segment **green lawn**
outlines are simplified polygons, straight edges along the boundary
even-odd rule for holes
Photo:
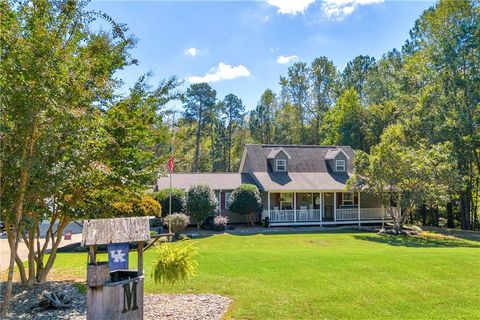
[[[326,233],[239,236],[229,235],[217,235],[193,241],[199,249],[199,271],[197,277],[191,281],[173,286],[156,286],[150,278],[150,266],[155,254],[154,250],[146,251],[146,292],[212,292],[232,297],[234,301],[228,316],[234,319],[467,319],[480,319],[480,242],[459,240],[420,240],[383,237],[368,233]],[[84,275],[86,254],[59,254],[56,273],[68,270],[69,275]]]

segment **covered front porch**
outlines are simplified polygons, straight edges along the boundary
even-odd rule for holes
[[[270,190],[267,194],[267,209],[264,215],[268,217],[272,226],[303,225],[331,225],[346,224],[381,223],[391,220],[391,216],[397,208],[389,206],[387,207],[383,206],[379,200],[367,195],[361,195],[361,193],[332,191],[292,191],[286,192],[282,191],[276,192]]]

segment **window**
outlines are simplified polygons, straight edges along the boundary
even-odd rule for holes
[[[336,171],[345,171],[345,160],[336,160]]]
[[[343,193],[343,195],[342,199],[343,205],[354,205],[354,193],[352,192],[346,192],[348,193]]]
[[[226,192],[225,195],[225,209],[228,209],[229,208],[229,204],[231,196],[231,192]]]
[[[276,171],[286,171],[286,160],[282,159],[277,159],[276,162]]]

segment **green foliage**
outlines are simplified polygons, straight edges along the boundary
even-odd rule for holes
[[[215,209],[217,204],[217,200],[214,193],[209,186],[205,185],[195,185],[190,188],[187,193],[187,212],[192,216],[193,216],[197,223],[197,229],[199,229],[201,224],[203,223],[208,216],[212,215]]]
[[[169,214],[165,216],[164,221],[169,227],[171,232],[177,234],[179,233],[187,227],[190,223],[190,219],[186,214],[180,213],[172,213],[174,214]]]
[[[169,212],[170,200],[170,189],[172,195],[171,202],[172,207],[171,210],[172,213],[180,213],[185,212],[186,206],[186,193],[182,189],[172,188],[173,189],[167,188],[159,191],[153,194],[153,197],[161,204],[162,208],[162,216],[166,216]]]
[[[431,205],[445,202],[448,198],[448,193],[457,182],[456,174],[450,154],[451,145],[445,144],[427,145],[426,141],[410,141],[402,125],[393,125],[388,127],[382,135],[380,143],[372,148],[370,154],[359,151],[356,155],[355,164],[355,176],[348,181],[348,188],[363,190],[382,198],[386,205],[394,194],[396,196],[395,200],[403,209],[402,215],[394,216],[396,231],[400,230],[405,220],[413,210],[426,203]]]
[[[231,211],[242,215],[246,215],[250,224],[253,224],[254,222],[255,215],[262,212],[262,203],[260,195],[258,189],[255,185],[249,184],[243,184],[233,191],[231,197],[229,207]]]
[[[355,149],[362,149],[364,141],[363,123],[365,112],[361,105],[358,94],[354,89],[347,89],[342,94],[335,105],[326,115],[323,131],[324,131],[324,143],[328,145],[345,145],[350,146]]]
[[[174,284],[180,281],[185,281],[195,276],[198,264],[195,260],[195,256],[197,255],[197,250],[191,244],[186,241],[181,241],[177,242],[167,242],[156,245],[156,257],[153,264],[152,276],[156,284]]]
[[[133,199],[130,201],[118,201],[113,203],[112,206],[114,210],[114,216],[159,216],[161,212],[161,204],[149,195],[143,195],[142,197]]]

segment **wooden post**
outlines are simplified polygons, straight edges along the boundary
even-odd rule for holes
[[[89,248],[89,263],[92,264],[96,263],[96,245],[90,245]]]
[[[139,241],[138,244],[137,248],[138,256],[138,277],[143,276],[143,245],[144,247],[143,241]]]

